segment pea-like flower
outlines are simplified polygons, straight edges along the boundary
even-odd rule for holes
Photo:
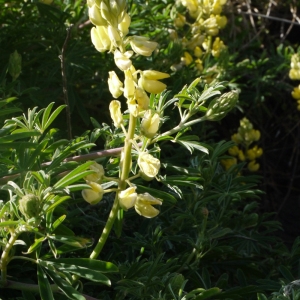
[[[154,157],[150,154],[145,152],[140,152],[138,157],[138,161],[137,162],[140,168],[141,173],[145,174],[146,176],[150,178],[154,178],[158,173],[160,168],[160,160]]]
[[[127,70],[131,67],[132,63],[132,62],[130,59],[130,58],[133,54],[133,51],[127,51],[124,53],[120,52],[117,48],[114,52],[114,57],[115,63],[119,69],[123,71]]]
[[[156,94],[160,93],[164,90],[166,89],[166,84],[163,83],[157,80],[168,78],[170,75],[166,73],[161,72],[152,70],[146,70],[148,71],[143,71],[139,80],[138,81],[138,85],[146,91],[150,93]]]
[[[145,194],[138,194],[135,205],[135,209],[138,214],[143,216],[147,218],[152,218],[158,215],[160,211],[153,207],[153,205],[162,205],[162,201],[159,199],[152,196],[148,193],[143,193]]]
[[[119,128],[123,122],[123,117],[121,111],[121,105],[120,101],[116,100],[112,100],[109,105],[110,115],[114,123],[115,127]]]
[[[150,110],[147,110],[145,113],[143,118],[141,122],[141,130],[142,134],[148,138],[153,138],[157,132],[159,127],[160,119],[159,115],[158,113],[154,113]]]
[[[151,56],[152,53],[156,48],[158,44],[158,43],[150,41],[149,42],[149,38],[140,36],[134,36],[130,38],[130,44],[134,52],[140,55],[147,56]]]
[[[100,182],[101,182],[105,174],[104,169],[102,165],[95,162],[93,162],[93,164],[89,166],[89,169],[94,171],[96,173],[88,175],[84,178],[86,181],[99,183]]]
[[[109,74],[108,83],[109,89],[114,98],[117,98],[121,96],[123,92],[123,84],[119,79],[117,75],[114,71],[110,71]]]
[[[247,166],[248,170],[252,172],[254,172],[258,170],[260,166],[261,165],[254,160],[253,160],[249,162]]]
[[[107,25],[107,21],[103,18],[100,10],[96,3],[93,3],[89,8],[89,18],[92,23],[96,26],[105,26]]]
[[[148,96],[145,91],[141,88],[137,86],[135,89],[135,91],[134,96],[138,104],[138,107],[140,111],[147,110],[149,107],[150,100]]]
[[[130,187],[118,193],[118,195],[119,203],[122,208],[126,210],[130,209],[131,208],[135,205],[137,197],[136,188],[137,187]]]
[[[129,30],[129,28],[131,20],[130,16],[126,13],[125,13],[123,18],[121,22],[118,24],[118,28],[124,37],[125,36],[128,34]]]
[[[92,205],[94,205],[101,201],[103,197],[104,191],[101,185],[95,182],[88,182],[90,181],[86,182],[90,185],[91,189],[86,189],[82,190],[82,196],[84,200]]]
[[[295,87],[292,92],[292,94],[291,92],[293,98],[297,100],[300,100],[300,85],[296,87]]]
[[[108,35],[107,28],[108,27],[102,26],[96,26],[91,29],[91,38],[92,42],[97,50],[97,51],[102,52],[104,52],[110,50],[111,45],[111,41]]]

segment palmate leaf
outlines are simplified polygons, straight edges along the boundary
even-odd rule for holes
[[[65,280],[57,274],[56,270],[51,266],[48,266],[45,270],[48,275],[52,280],[58,287],[69,299],[76,300],[85,300],[85,297],[75,289]]]
[[[42,300],[54,300],[54,299],[50,284],[46,275],[43,270],[43,268],[39,265],[37,265],[37,274],[39,289],[40,295]]]
[[[57,182],[55,183],[54,188],[61,188],[66,187],[71,184],[88,175],[94,173],[94,171],[90,170],[86,170],[92,163],[93,165],[93,161],[89,161],[79,166],[73,170],[72,171]]]
[[[59,114],[66,106],[67,105],[62,105],[60,106],[50,115],[52,108],[54,104],[54,102],[51,102],[44,111],[42,118],[41,125],[41,130],[44,131],[50,126]]]
[[[175,140],[175,142],[183,146],[188,150],[189,150],[191,154],[192,154],[195,149],[199,151],[203,152],[207,154],[209,153],[208,148],[202,144],[198,142],[193,140],[189,140],[189,138],[192,136],[188,136],[184,137],[180,137],[180,140]]]

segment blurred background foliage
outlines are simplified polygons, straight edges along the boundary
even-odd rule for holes
[[[102,287],[87,282],[83,284],[89,295],[103,299],[299,299],[300,294],[297,290],[300,275],[299,260],[300,255],[299,222],[300,213],[299,182],[300,120],[296,102],[290,95],[295,83],[288,78],[291,55],[297,51],[300,41],[299,11],[300,7],[298,0],[260,0],[228,0],[223,13],[227,16],[228,25],[219,33],[228,48],[220,57],[207,59],[201,76],[203,80],[213,74],[241,90],[238,107],[220,122],[194,126],[192,134],[199,135],[200,141],[211,144],[210,155],[180,151],[172,145],[163,145],[165,162],[164,168],[170,172],[169,184],[149,183],[148,187],[163,190],[178,199],[176,185],[180,186],[185,198],[175,202],[165,201],[160,216],[152,220],[141,219],[131,212],[127,212],[122,238],[110,237],[102,257],[119,265],[120,273],[111,276],[112,288]],[[17,1],[0,0],[0,100],[6,100],[13,109],[0,117],[2,121],[20,111],[36,106],[43,108],[55,101],[55,108],[65,103],[61,63],[62,50],[65,49],[67,92],[71,113],[73,137],[79,136],[103,123],[111,124],[107,107],[112,98],[107,87],[108,71],[115,69],[111,54],[96,52],[90,40],[90,28],[85,0],[55,0],[49,5],[37,0]],[[171,16],[174,0],[155,0],[149,1],[129,0],[128,5],[132,19],[131,34],[147,35],[159,43],[159,50],[150,58],[137,58],[135,67],[143,69],[151,68],[172,74],[166,82],[172,95],[200,75],[192,64],[174,71],[170,68],[185,54],[182,45],[171,37],[176,29]],[[243,117],[247,117],[261,133],[260,146],[265,151],[260,161],[261,168],[254,174],[248,174],[242,162],[225,172],[219,161],[228,156],[227,150],[233,145],[230,140]],[[75,196],[66,209],[68,216],[68,224],[77,235],[97,239],[109,212],[107,206],[113,199],[106,198],[96,206],[88,206]],[[22,57],[21,74],[15,80],[8,72],[10,54],[18,52]],[[63,111],[54,123],[60,138],[67,138],[66,116]],[[33,299],[13,291],[0,291],[1,299]],[[189,291],[200,287],[211,292],[184,298],[180,290]],[[103,138],[96,140],[98,150],[105,146],[105,138],[110,138],[110,131],[100,126]],[[19,262],[12,262],[11,274],[19,277],[20,267]],[[22,274],[31,274],[32,267],[24,262]],[[194,185],[184,185],[184,176],[193,177]],[[79,250],[76,255],[86,257],[89,249]],[[36,279],[34,273],[28,281]],[[68,27],[71,34],[67,40]],[[61,294],[56,299],[65,299]]]

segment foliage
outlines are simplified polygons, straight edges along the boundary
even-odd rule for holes
[[[213,8],[208,5],[211,1],[129,0],[124,8],[132,18],[129,30],[116,45],[129,51],[131,36],[144,36],[157,45],[145,56],[137,52],[131,57],[136,72],[131,74],[115,66],[114,53],[118,47],[114,45],[100,53],[94,49],[90,35],[89,10],[95,1],[42,0],[14,1],[0,0],[1,11],[0,56],[0,193],[1,299],[253,299],[299,299],[299,233],[286,240],[281,227],[288,231],[287,222],[297,221],[299,156],[299,117],[296,102],[290,94],[299,82],[290,80],[291,60],[299,50],[299,26],[283,22],[280,30],[277,19],[297,20],[297,4],[293,1],[216,1]],[[250,173],[244,160],[225,169],[222,162],[232,158],[235,143],[230,140],[242,120],[247,120],[261,136],[253,140],[263,149],[259,170]],[[112,98],[109,74],[113,70],[122,84],[129,78],[149,95],[148,115],[142,110],[134,111],[132,100],[125,85]],[[139,83],[148,79],[147,73],[157,85]],[[119,99],[115,109],[108,105],[114,97]],[[156,92],[156,87],[165,85],[168,90]],[[247,135],[243,134],[243,142],[248,150]],[[194,11],[192,4],[199,3],[200,10]],[[214,23],[214,18],[223,18],[222,23]],[[141,153],[148,154],[141,165]],[[195,36],[200,45],[194,48]],[[129,208],[127,199],[134,199]],[[138,204],[146,199],[145,207]]]

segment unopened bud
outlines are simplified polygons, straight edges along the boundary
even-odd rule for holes
[[[19,76],[21,72],[22,57],[21,56],[17,51],[15,51],[11,54],[10,55],[8,65],[8,71],[9,73],[12,77],[13,81],[17,79]]]
[[[38,217],[38,216],[40,212],[40,202],[39,197],[33,194],[29,194],[22,197],[19,202],[19,209],[20,211],[26,219],[29,219],[34,217]]]

